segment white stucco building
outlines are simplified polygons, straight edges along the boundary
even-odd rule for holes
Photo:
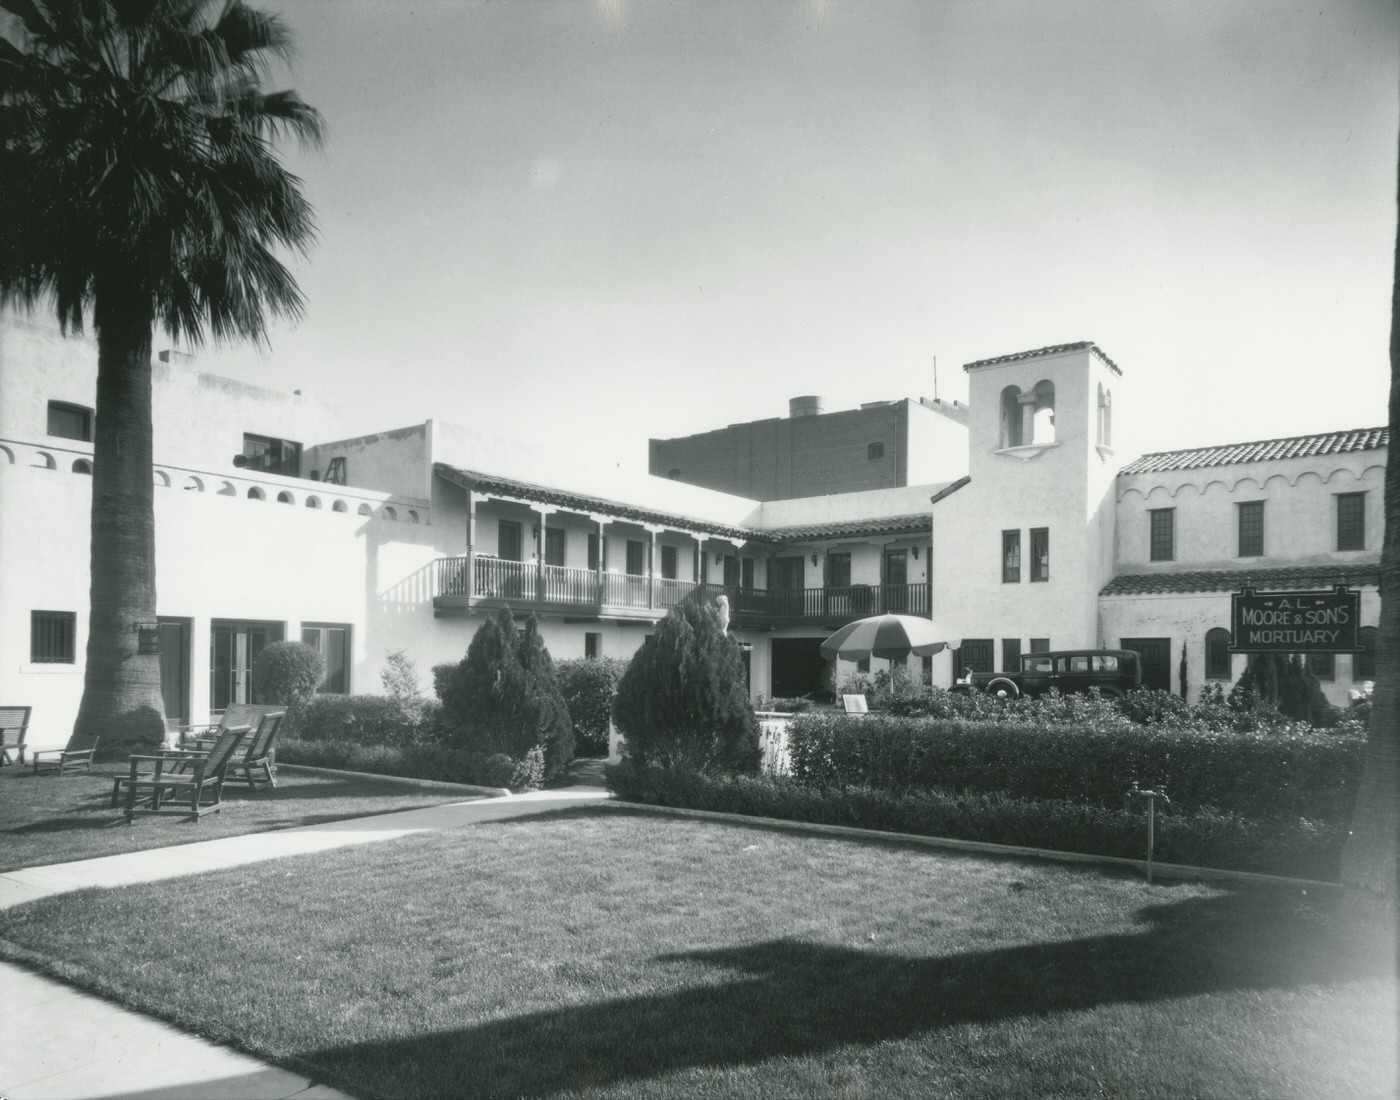
[[[386,655],[407,650],[427,682],[431,665],[460,659],[482,618],[508,605],[518,616],[535,613],[554,657],[630,656],[670,606],[696,588],[729,595],[732,631],[746,649],[753,695],[798,695],[832,685],[817,648],[828,634],[853,618],[888,610],[933,617],[955,650],[929,660],[934,683],[949,684],[960,667],[1010,668],[1021,651],[1101,645],[1143,649],[1155,683],[1178,689],[1184,653],[1188,691],[1240,669],[1218,642],[1235,586],[1310,589],[1345,583],[1362,591],[1363,624],[1375,628],[1386,432],[1382,429],[1148,456],[1119,469],[1112,436],[1112,406],[1124,399],[1123,372],[1094,345],[1074,343],[969,364],[971,406],[938,422],[967,441],[960,461],[950,447],[924,483],[763,502],[658,476],[598,468],[437,419],[345,440],[327,410],[307,395],[277,393],[207,374],[179,355],[156,364],[154,398],[158,608],[166,711],[170,723],[201,721],[251,694],[251,660],[267,642],[302,638],[328,657],[327,692],[377,693]],[[88,341],[61,338],[45,320],[5,316],[0,342],[0,703],[33,706],[32,745],[64,744],[77,712],[86,643],[91,444],[97,354]],[[1335,703],[1372,670],[1361,657],[1339,657],[1320,672]],[[842,435],[841,446],[859,461],[878,461],[877,447]]]

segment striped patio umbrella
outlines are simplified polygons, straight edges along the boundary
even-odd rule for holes
[[[914,616],[895,614],[884,614],[855,621],[844,626],[826,639],[819,648],[824,657],[855,661],[872,657],[895,660],[911,655],[928,656],[946,649],[946,642],[940,640],[933,621]]]

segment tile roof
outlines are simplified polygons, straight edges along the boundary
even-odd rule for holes
[[[1351,586],[1379,584],[1380,568],[1379,563],[1350,565],[1327,565],[1229,570],[1128,574],[1115,577],[1100,591],[1101,596],[1222,592],[1233,592],[1248,587],[1266,591],[1281,590],[1314,590],[1329,589],[1339,584]]]
[[[932,533],[931,512],[925,512],[770,527],[729,525],[683,514],[654,509],[440,463],[433,467],[438,476],[458,486],[563,508],[571,511],[602,514],[635,522],[661,524],[675,529],[740,539],[775,543],[867,535],[913,534]]]
[[[1311,435],[1147,454],[1119,470],[1119,475],[1189,469],[1261,461],[1315,456],[1384,448],[1388,446],[1389,430],[1386,426]]]
[[[1089,350],[1118,376],[1122,377],[1122,370],[1090,340],[1080,342],[1054,345],[972,362],[964,365],[964,371],[985,366],[1017,361],[1071,351]]]

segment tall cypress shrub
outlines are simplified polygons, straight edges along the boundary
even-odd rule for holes
[[[460,665],[442,680],[443,723],[462,748],[487,755],[501,754],[522,762],[533,749],[543,750],[546,783],[563,778],[573,757],[573,735],[567,706],[556,683],[551,659],[539,633],[537,619],[532,615],[518,632],[511,612],[507,608],[478,628]]]
[[[633,657],[619,683],[612,710],[616,726],[625,739],[624,752],[629,760],[642,765],[756,773],[761,760],[758,725],[748,698],[741,648],[725,629],[720,608],[693,596],[670,610],[655,634]]]

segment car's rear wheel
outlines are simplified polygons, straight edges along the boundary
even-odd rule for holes
[[[997,678],[988,682],[985,690],[989,694],[999,697],[1014,699],[1020,696],[1020,689],[1014,681],[1004,678]]]

